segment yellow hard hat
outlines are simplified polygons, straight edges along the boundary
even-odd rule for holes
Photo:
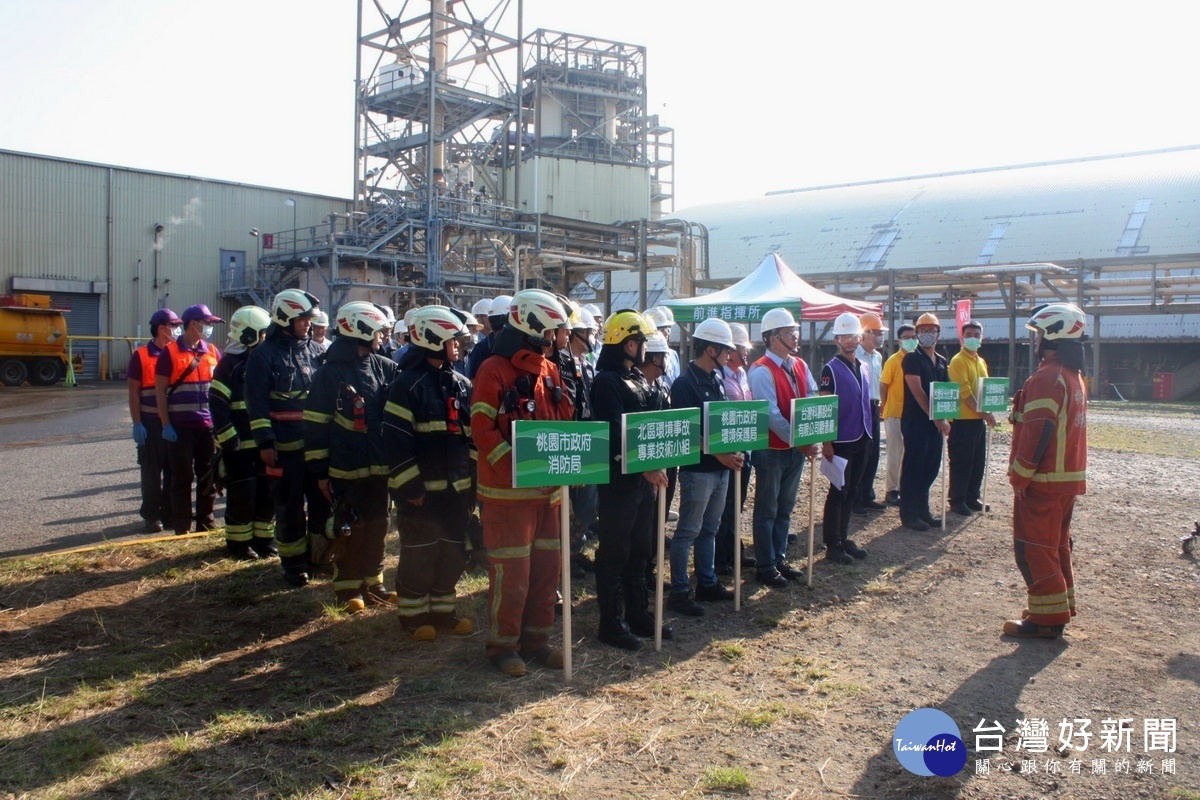
[[[603,345],[620,344],[631,336],[640,336],[644,338],[657,331],[654,324],[637,311],[626,309],[619,310],[610,316],[604,323]]]
[[[937,316],[930,312],[926,312],[917,319],[915,326],[918,327],[925,325],[931,325],[935,326],[940,330],[940,322]]]

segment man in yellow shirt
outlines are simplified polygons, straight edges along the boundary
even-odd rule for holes
[[[911,324],[899,325],[897,332],[898,349],[886,361],[881,372],[880,389],[881,415],[887,444],[885,486],[887,505],[898,506],[901,469],[904,449],[901,425],[904,397],[904,376],[902,362],[905,355],[915,349],[917,345],[915,329]]]
[[[976,393],[979,378],[988,377],[987,364],[978,352],[982,342],[982,324],[972,319],[962,326],[962,348],[951,360],[948,368],[950,380],[960,385],[960,417],[952,421],[948,444],[950,482],[949,489],[949,509],[954,513],[965,516],[984,509],[980,499],[980,491],[986,464],[986,426],[994,428],[996,421],[991,412],[978,412]]]

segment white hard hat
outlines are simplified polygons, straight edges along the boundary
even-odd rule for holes
[[[488,316],[507,316],[512,306],[513,297],[508,295],[500,295],[492,300],[488,314]]]
[[[311,325],[317,327],[327,327],[329,324],[329,318],[326,313],[318,309],[316,313],[311,318]]]
[[[670,352],[669,344],[664,336],[656,332],[648,336],[646,340],[646,354],[659,353],[665,353]]]
[[[749,331],[746,325],[739,323],[731,323],[730,327],[732,331],[734,345],[740,347],[750,347]]]
[[[837,317],[834,323],[832,330],[833,335],[859,335],[862,331],[861,324],[858,317],[854,314],[849,312],[844,312]]]
[[[698,324],[695,329],[693,335],[694,339],[721,345],[730,348],[734,347],[733,334],[729,324],[722,320],[715,318],[708,318]]]
[[[391,307],[387,305],[378,304],[374,304],[384,316],[387,328],[395,328],[396,318]]]
[[[781,308],[775,308],[767,311],[763,316],[761,322],[761,328],[763,332],[784,328],[794,328],[798,326],[790,311]]]
[[[593,304],[587,304],[583,306],[583,311],[591,316],[595,319],[603,319],[603,314],[597,305]]]
[[[490,310],[493,300],[485,298],[478,301],[471,307],[471,313],[477,317],[482,316],[487,316],[490,314]]]
[[[655,309],[660,312],[661,317],[664,321],[661,327],[673,326],[676,323],[672,311],[669,307],[660,305]]]
[[[653,325],[656,329],[670,326],[672,324],[667,321],[660,307],[654,307],[642,312],[642,316]]]
[[[413,324],[413,317],[419,309],[415,307],[407,310],[402,317],[406,328],[411,328]]]

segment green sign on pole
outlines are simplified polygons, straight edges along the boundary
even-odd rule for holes
[[[1001,377],[986,377],[979,379],[975,395],[977,411],[982,412],[1002,413],[1007,412],[1009,401],[1009,379]]]
[[[940,419],[951,420],[960,418],[960,384],[953,382],[930,382],[930,420],[936,420]]]
[[[838,397],[833,395],[793,399],[791,429],[793,447],[805,446],[835,440],[837,435],[838,415]]]
[[[745,401],[713,401],[704,403],[704,452],[711,454],[731,453],[765,449],[769,447],[768,404],[765,400]]]
[[[513,422],[512,453],[514,488],[605,484],[609,482],[610,458],[610,426],[605,422],[595,422],[519,420]]]
[[[701,457],[702,437],[701,408],[632,413],[623,415],[622,439],[622,469],[625,474],[639,473],[654,470],[699,463]]]

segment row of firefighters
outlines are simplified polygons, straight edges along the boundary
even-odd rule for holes
[[[511,429],[515,420],[596,420],[613,425],[610,483],[571,489],[573,549],[593,530],[599,539],[594,565],[602,642],[634,651],[657,632],[648,600],[658,492],[674,491],[674,476],[662,470],[622,475],[619,426],[625,413],[695,407],[728,397],[723,373],[732,353],[744,360],[750,344],[747,329],[714,318],[698,323],[692,335],[696,358],[682,367],[663,334],[673,323],[665,309],[615,311],[606,319],[562,296],[534,289],[487,301],[486,327],[473,314],[441,305],[422,306],[404,315],[404,347],[394,347],[392,310],[366,301],[348,302],[336,310],[331,341],[324,337],[329,323],[313,295],[291,288],[275,296],[271,311],[248,305],[232,314],[223,355],[210,341],[219,318],[203,305],[190,306],[181,316],[162,308],[149,321],[154,340],[135,351],[129,369],[130,409],[142,472],[142,516],[150,532],[169,526],[178,534],[216,528],[212,507],[220,484],[226,492],[225,541],[232,556],[253,559],[278,555],[287,584],[304,587],[318,570],[330,568],[337,602],[349,614],[374,604],[394,607],[413,639],[428,642],[441,632],[473,633],[473,622],[456,614],[456,586],[472,549],[488,567],[487,655],[502,673],[521,676],[530,662],[561,668],[563,651],[550,645],[560,574],[559,488],[513,488]],[[816,382],[798,353],[798,327],[789,310],[770,309],[762,318],[763,357],[738,373],[742,397],[768,400],[771,448],[756,454],[755,567],[759,582],[781,588],[800,574],[786,562],[788,531],[803,464],[819,450],[789,446],[791,400],[819,392],[839,395],[838,441],[825,445],[825,457],[854,452],[878,433],[878,404],[870,391],[869,369],[854,358],[863,325],[848,313],[833,325],[840,350]],[[733,476],[750,477],[745,454],[708,455],[679,473],[682,519],[671,542],[671,608],[682,614],[703,615],[691,592],[687,566],[693,560],[697,601],[733,597],[715,576],[715,532]],[[824,531],[827,558],[845,564],[868,555],[846,536],[856,485],[847,480],[827,498]],[[390,521],[393,506],[401,547],[394,591],[384,587],[384,543]],[[927,517],[929,481],[911,505]]]

